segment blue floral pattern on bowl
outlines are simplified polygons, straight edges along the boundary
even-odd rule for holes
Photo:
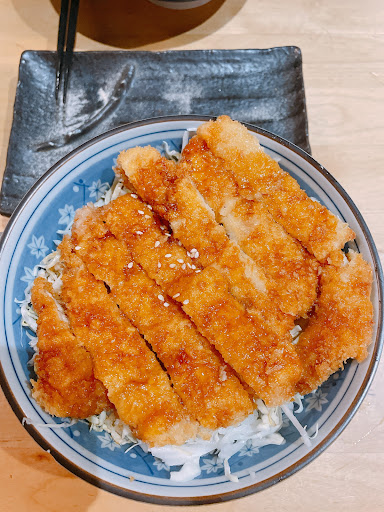
[[[200,462],[201,474],[195,481],[180,484],[169,481],[169,468],[161,461],[137,446],[118,446],[106,432],[89,431],[88,423],[80,421],[64,428],[45,428],[38,425],[46,423],[63,423],[61,419],[53,419],[41,410],[31,398],[29,382],[33,371],[28,363],[34,352],[29,346],[30,333],[21,327],[20,308],[15,300],[23,299],[25,287],[31,284],[37,273],[37,263],[57,246],[64,234],[69,232],[76,209],[91,201],[97,201],[111,185],[114,175],[112,168],[120,151],[129,147],[149,144],[162,150],[164,140],[173,149],[180,150],[184,129],[197,126],[199,121],[163,121],[163,123],[117,130],[89,145],[61,164],[36,187],[13,224],[13,231],[8,234],[7,248],[2,253],[3,266],[7,271],[4,284],[0,289],[6,338],[1,347],[1,360],[6,383],[12,394],[11,403],[18,414],[30,417],[34,424],[28,427],[39,440],[52,447],[51,451],[62,463],[77,474],[92,481],[97,477],[107,489],[131,497],[164,503],[180,503],[217,501],[217,495],[243,495],[266,486],[289,474],[296,465],[303,464],[317,453],[341,420],[346,422],[344,415],[360,390],[368,371],[372,373],[371,359],[359,366],[353,362],[335,374],[317,390],[303,399],[303,409],[297,416],[310,435],[320,430],[311,450],[304,446],[297,431],[285,417],[281,433],[287,441],[282,445],[270,445],[259,448],[249,443],[230,459],[231,471],[239,477],[239,483],[231,482],[224,474],[223,464],[214,453],[202,457]],[[267,135],[260,134],[260,141],[272,155],[280,160],[280,165],[294,176],[305,190],[351,224],[358,235],[358,247],[371,263],[369,245],[348,204],[326,178],[319,173],[307,159]]]

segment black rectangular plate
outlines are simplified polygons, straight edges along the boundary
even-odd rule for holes
[[[235,119],[256,125],[282,136],[305,150],[310,151],[303,79],[301,50],[296,47],[281,47],[272,49],[171,51],[161,52],[125,51],[95,52],[77,52],[74,56],[66,105],[58,107],[54,96],[56,52],[26,51],[21,56],[12,127],[0,200],[1,214],[10,215],[30,187],[56,162],[78,146],[99,134],[128,122],[159,116],[184,114],[213,115],[227,114]]]

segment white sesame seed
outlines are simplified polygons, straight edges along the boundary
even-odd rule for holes
[[[172,255],[169,253],[165,255],[165,258],[170,258]]]
[[[191,268],[195,270],[196,268],[196,266],[192,264],[191,267]]]
[[[183,301],[184,306],[185,305],[189,304],[189,300],[187,299]]]
[[[164,306],[167,307],[169,306],[169,303],[165,302],[164,301]]]
[[[136,234],[141,235],[144,233],[141,231],[136,231]]]
[[[177,259],[177,262],[181,264],[185,263],[184,262],[184,260],[182,259]]]
[[[164,301],[164,296],[160,294],[159,293],[158,298],[160,301]]]
[[[199,270],[194,271],[197,273],[200,273],[202,271],[198,269]]]
[[[159,267],[157,268],[161,268],[161,264],[159,261],[157,266]]]
[[[176,293],[173,297],[175,299],[180,296],[180,293]]]
[[[191,257],[191,254],[188,250],[187,252],[187,256],[190,257]]]
[[[161,230],[165,230],[166,228],[166,226],[161,225],[160,228]]]
[[[139,197],[135,194],[133,192],[132,194],[131,192],[131,197],[135,198],[135,199]]]
[[[199,257],[199,253],[197,250],[195,253],[195,257],[194,255],[195,259]]]
[[[168,266],[171,268],[175,268],[176,266],[177,265],[173,263]]]
[[[75,250],[80,250],[81,248],[81,246],[77,246],[76,245]]]
[[[187,266],[190,268],[192,268],[191,264],[188,262],[187,261]]]
[[[157,247],[161,244],[160,243],[159,241],[156,241],[154,246]]]
[[[148,209],[151,210],[153,209],[151,205],[147,205]]]
[[[145,217],[146,219],[150,219],[151,218],[149,214],[148,216],[146,213]]]
[[[164,232],[165,236],[169,237],[172,235],[169,233],[165,233]]]
[[[185,270],[186,268],[186,264],[185,263],[182,265],[182,269]]]
[[[193,248],[189,251],[192,253],[196,252],[197,251],[196,248]]]
[[[181,246],[182,245],[181,241],[178,241],[178,245]]]
[[[133,266],[133,262],[129,262],[131,263],[128,263],[127,267],[128,265],[128,268],[132,268]]]
[[[140,215],[144,215],[144,211],[140,210],[138,210],[138,212]]]

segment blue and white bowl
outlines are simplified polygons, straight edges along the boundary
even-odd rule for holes
[[[179,116],[154,119],[126,125],[99,136],[77,149],[50,169],[27,194],[15,212],[1,240],[0,263],[2,278],[0,285],[0,305],[2,328],[0,348],[0,380],[5,393],[18,419],[29,418],[32,422],[24,425],[33,438],[59,462],[73,473],[98,486],[120,495],[153,503],[172,504],[197,504],[229,500],[259,491],[293,474],[320,454],[343,430],[352,418],[367,392],[374,375],[383,343],[383,276],[374,242],[359,211],[343,189],[326,170],[302,150],[269,132],[250,126],[250,130],[256,133],[263,147],[296,179],[309,195],[316,198],[349,224],[356,233],[356,247],[375,270],[372,297],[375,312],[373,338],[368,357],[362,364],[348,363],[344,370],[336,373],[315,392],[303,398],[304,410],[297,416],[302,425],[307,425],[309,434],[319,429],[310,449],[304,445],[297,431],[286,421],[281,432],[286,440],[285,444],[259,448],[245,447],[230,459],[231,470],[239,479],[238,483],[230,481],[224,474],[222,463],[213,455],[203,456],[201,462],[202,476],[188,483],[170,482],[168,467],[136,446],[125,454],[126,447],[118,447],[105,432],[89,431],[87,424],[80,422],[66,428],[48,428],[40,425],[63,422],[47,415],[31,397],[30,381],[32,369],[28,362],[33,355],[26,329],[21,327],[21,316],[15,299],[22,299],[27,285],[36,275],[36,265],[51,251],[72,220],[76,209],[91,201],[96,201],[108,188],[114,177],[112,168],[119,151],[139,145],[151,145],[160,149],[165,140],[172,149],[180,150],[183,135],[187,129],[193,129],[209,118],[190,116]]]

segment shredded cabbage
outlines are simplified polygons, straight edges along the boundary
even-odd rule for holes
[[[237,477],[231,474],[229,460],[233,455],[250,443],[253,448],[273,444],[281,445],[286,441],[278,432],[282,426],[282,415],[279,407],[271,408],[266,408],[262,401],[258,400],[258,408],[239,425],[218,429],[214,432],[209,440],[197,439],[190,440],[181,446],[167,446],[156,448],[148,448],[151,453],[162,460],[169,466],[182,466],[181,470],[171,472],[171,481],[187,481],[197,477],[200,473],[200,466],[199,461],[201,456],[212,452],[223,462],[225,474],[233,481],[237,481]],[[264,405],[259,408],[259,402]]]

